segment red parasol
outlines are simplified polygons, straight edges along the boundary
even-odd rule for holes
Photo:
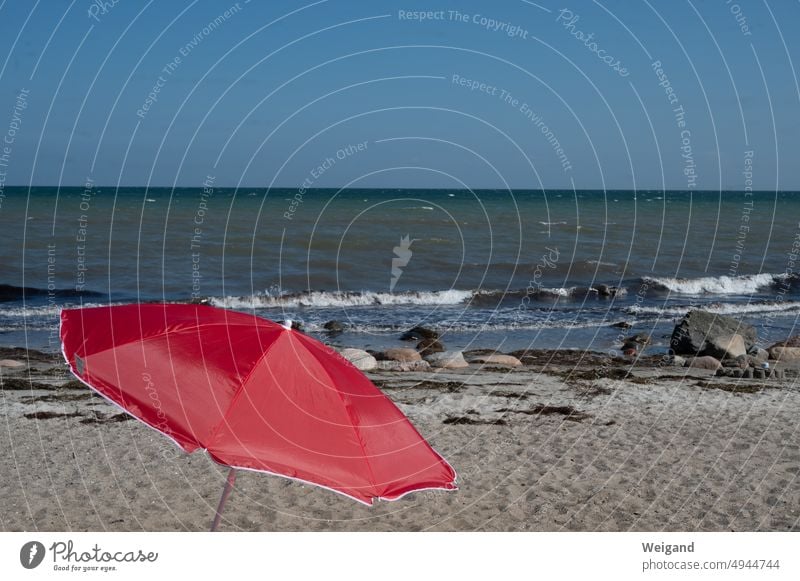
[[[73,373],[84,383],[139,420],[167,436],[188,453],[204,448],[217,463],[232,467],[215,520],[215,528],[238,468],[270,473],[327,488],[369,505],[375,499],[395,500],[408,493],[425,489],[455,489],[455,471],[420,435],[401,411],[354,366],[327,346],[298,331],[255,316],[202,305],[162,304],[133,305],[63,310],[61,316],[62,351]]]

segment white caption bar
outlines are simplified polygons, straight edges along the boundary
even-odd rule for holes
[[[630,579],[800,579],[797,534],[788,533],[302,533],[25,533],[0,533],[0,579],[89,578],[147,580],[186,578],[190,575],[201,575],[201,579],[246,578],[258,573],[259,578],[349,580],[457,578],[510,579],[576,579],[599,578]]]

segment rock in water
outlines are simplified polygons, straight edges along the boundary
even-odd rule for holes
[[[731,356],[735,357],[746,352],[756,344],[757,332],[755,328],[730,317],[715,314],[700,310],[694,310],[689,312],[675,328],[671,338],[671,348],[676,354],[691,355]],[[741,351],[741,346],[735,336],[740,336],[745,351]]]
[[[619,287],[606,285],[607,284],[599,284],[594,287],[594,289],[598,294],[598,296],[605,297],[614,297],[620,291]]]
[[[375,369],[377,366],[377,362],[375,358],[364,350],[351,348],[345,348],[340,351],[340,354],[357,368],[363,371]]]
[[[635,356],[640,352],[644,350],[646,346],[650,344],[651,340],[650,335],[644,333],[640,333],[625,339],[621,348],[623,355],[630,356]]]
[[[637,344],[643,346],[648,346],[651,342],[651,338],[649,334],[643,333],[639,333],[625,339],[625,344]]]
[[[407,348],[389,348],[380,354],[379,360],[386,360],[400,362],[413,362],[421,360],[421,355],[413,349]]]
[[[333,333],[339,333],[343,332],[346,328],[344,324],[336,320],[332,320],[325,323],[323,327],[326,331]]]
[[[702,356],[700,357],[696,357],[688,361],[686,364],[687,367],[711,370],[715,371],[722,368],[721,362],[713,357],[709,356]]]
[[[455,369],[468,367],[469,365],[464,358],[462,351],[447,351],[443,352],[435,353],[426,356],[425,360],[429,363],[431,367],[436,368]]]
[[[416,348],[423,357],[433,353],[444,352],[445,348],[443,344],[439,341],[435,339],[424,339],[417,344]]]
[[[439,335],[436,331],[420,326],[416,326],[401,335],[400,340],[406,341],[428,339],[438,339]]]

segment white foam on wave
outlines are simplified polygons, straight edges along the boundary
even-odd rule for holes
[[[715,303],[703,305],[667,307],[665,308],[634,305],[623,310],[628,313],[634,315],[656,315],[669,318],[683,316],[691,309],[701,309],[716,314],[726,315],[772,313],[788,316],[796,315],[800,310],[800,302],[794,301],[780,301],[765,303]]]
[[[516,297],[521,300],[526,291],[514,291],[506,292],[495,290],[459,290],[451,289],[436,291],[410,291],[397,293],[366,291],[316,291],[278,295],[272,294],[260,294],[243,296],[210,297],[209,302],[214,306],[231,309],[306,308],[336,308],[382,306],[442,306],[467,304],[473,299],[477,300],[487,297],[512,299]],[[546,297],[571,297],[581,292],[598,292],[594,289],[573,287],[555,287],[553,288],[537,288],[529,295],[532,299]],[[618,289],[617,294],[625,294],[625,289]]]
[[[3,307],[0,311],[0,316],[5,317],[21,318],[26,317],[54,316],[58,316],[63,308],[79,308],[79,305],[71,305],[68,307],[63,307],[59,305],[38,305],[40,306],[18,307]],[[84,303],[81,307],[86,308],[101,306],[112,306],[104,303]]]
[[[729,295],[745,295],[754,293],[761,289],[768,287],[778,281],[784,279],[786,275],[763,273],[752,275],[744,275],[733,277],[727,276],[692,278],[688,279],[659,277],[645,277],[643,282],[665,288],[677,294],[696,295],[708,294]]]
[[[448,333],[471,332],[481,331],[486,332],[509,331],[533,331],[545,329],[586,329],[607,327],[609,322],[600,320],[594,321],[554,320],[490,322],[480,321],[450,321],[446,320],[437,320],[437,329]],[[396,323],[383,325],[371,323],[353,325],[351,330],[360,333],[389,334],[402,332],[415,324],[409,323],[400,324]],[[324,331],[323,325],[314,323],[305,323],[304,328],[311,332],[320,332]]]
[[[579,289],[574,287],[540,287],[533,289],[529,288],[518,292],[512,291],[508,294],[509,297],[516,296],[527,296],[533,298],[544,296],[569,297],[575,295]],[[502,291],[476,291],[476,297],[483,294],[491,296],[499,297],[504,294]],[[596,289],[588,289],[584,288],[585,292],[593,291]]]
[[[362,292],[346,292],[314,291],[306,293],[283,295],[256,295],[241,297],[211,297],[210,302],[215,306],[234,309],[261,308],[322,307],[349,307],[387,305],[455,305],[463,303],[473,296],[473,291],[457,290],[452,289],[440,291],[426,291],[399,293],[386,293],[366,291]]]

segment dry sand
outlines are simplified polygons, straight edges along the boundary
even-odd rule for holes
[[[400,406],[427,439],[458,470],[460,491],[417,492],[393,503],[382,502],[370,508],[328,491],[263,474],[240,472],[221,530],[291,531],[378,530],[382,531],[453,530],[527,531],[800,530],[800,434],[797,427],[800,398],[796,376],[783,381],[717,379],[700,370],[637,367],[626,379],[617,367],[595,374],[596,367],[577,367],[588,376],[568,379],[563,375],[570,367],[527,367],[509,371],[473,368],[456,372],[374,373],[370,377]],[[0,530],[72,530],[157,531],[208,530],[227,471],[201,453],[186,456],[164,437],[123,415],[85,388],[71,384],[55,389],[66,380],[54,362],[33,362],[33,391],[27,383],[28,371],[4,369],[0,408],[4,424],[0,434]]]

